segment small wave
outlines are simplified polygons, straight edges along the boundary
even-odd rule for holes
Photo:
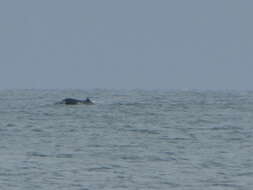
[[[129,131],[137,133],[148,134],[160,134],[160,132],[156,130],[141,129],[131,129],[133,130],[129,130]]]
[[[131,103],[116,103],[113,105],[126,106],[132,106],[130,107],[134,106],[138,106],[137,107],[141,106],[145,106],[148,104],[144,103],[138,102],[135,102]]]
[[[123,160],[132,161],[136,161],[141,160],[141,157],[132,155],[133,156],[128,156],[124,155],[126,156],[121,156],[122,161]]]
[[[98,167],[88,168],[88,171],[91,172],[99,172],[102,171],[100,172],[112,169],[112,167],[111,167],[101,166],[103,167]]]
[[[165,162],[172,161],[176,161],[176,158],[172,157],[168,157],[164,158],[157,156],[150,156],[146,159],[149,161],[156,162]]]
[[[65,153],[67,154],[58,154],[57,153],[56,158],[73,158],[73,154],[69,154]]]
[[[37,152],[28,152],[26,155],[30,157],[50,157],[50,155]]]
[[[245,172],[237,174],[237,176],[243,177],[244,176],[248,176],[253,177],[253,172]]]
[[[9,123],[5,126],[8,127],[15,127],[16,125],[17,124]]]

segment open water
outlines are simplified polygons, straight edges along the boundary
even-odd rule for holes
[[[97,190],[137,190],[142,189],[169,190],[249,190],[253,189],[253,92],[241,91],[155,91],[134,90],[130,91],[118,90],[19,90],[1,90],[0,95],[0,190]],[[84,105],[68,106],[54,103],[66,97],[83,98],[89,97],[95,101],[96,105]]]

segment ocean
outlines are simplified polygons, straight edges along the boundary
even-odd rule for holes
[[[0,90],[0,190],[97,190],[150,190],[253,190],[253,91],[238,91],[226,90],[222,91],[198,90],[110,90],[103,89],[84,90],[71,90]],[[87,97],[94,101],[96,105],[63,105],[55,103],[65,98],[74,98],[83,99]]]

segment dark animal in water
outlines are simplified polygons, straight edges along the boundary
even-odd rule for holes
[[[80,100],[72,98],[65,98],[67,99],[63,99],[60,103],[59,101],[60,104],[73,105],[82,104],[91,105],[95,104],[88,98],[85,99],[87,100]]]

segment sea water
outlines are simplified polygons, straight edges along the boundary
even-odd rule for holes
[[[253,190],[253,92],[247,91],[207,91],[187,90],[183,91],[173,90],[168,91],[156,90],[151,91],[137,90],[97,90],[0,90],[0,190],[98,190],[102,189],[111,190],[137,190],[142,189],[169,190]],[[96,105],[63,105],[55,103],[67,97],[83,99],[87,97],[94,101]]]

